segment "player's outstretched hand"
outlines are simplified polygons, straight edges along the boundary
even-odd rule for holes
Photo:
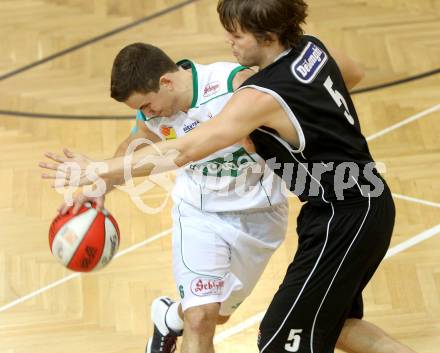
[[[54,187],[75,186],[80,186],[93,184],[99,177],[96,171],[100,169],[105,169],[105,163],[101,163],[94,161],[85,155],[73,152],[65,148],[63,151],[65,156],[50,152],[47,152],[43,155],[52,161],[50,162],[40,162],[38,166],[51,172],[42,173],[42,178],[54,180],[53,185]]]

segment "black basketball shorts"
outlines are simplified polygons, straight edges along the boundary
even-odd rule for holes
[[[283,281],[274,297],[260,326],[258,346],[261,353],[284,353],[288,352],[311,353],[333,353],[338,338],[346,318],[362,318],[363,312],[362,291],[371,278],[387,251],[394,225],[395,213],[394,203],[389,190],[386,186],[382,196],[330,203],[314,204],[308,203],[304,205],[298,217],[297,230],[299,238],[297,251]]]

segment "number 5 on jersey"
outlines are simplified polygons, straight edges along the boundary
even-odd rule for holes
[[[344,114],[348,121],[351,125],[354,125],[354,120],[349,111],[349,109],[345,99],[344,98],[341,93],[336,90],[333,89],[333,82],[329,76],[326,80],[324,84],[325,87],[330,94],[333,99],[338,106],[340,108],[343,104],[345,109]]]
[[[284,347],[287,352],[297,352],[300,346],[300,342],[301,338],[300,334],[301,334],[303,330],[301,329],[291,329],[288,338],[287,342]]]

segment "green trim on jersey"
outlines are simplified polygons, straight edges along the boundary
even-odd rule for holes
[[[221,97],[227,94],[233,93],[234,90],[233,85],[233,80],[238,72],[239,72],[249,68],[248,67],[242,66],[238,66],[230,72],[230,73],[227,80],[227,86],[228,92],[220,94],[220,95],[213,97],[206,101],[199,104],[199,106],[193,107],[191,108],[198,108],[203,105],[204,105],[213,100]]]
[[[196,68],[194,64],[191,60],[187,59],[182,59],[175,64],[179,66],[180,66],[185,63],[189,63],[191,66],[193,81],[193,97],[190,109],[196,107],[196,104],[198,100],[198,74]]]
[[[230,75],[229,75],[227,80],[228,86],[228,92],[231,93],[234,91],[233,84],[233,80],[238,72],[239,72],[249,68],[248,67],[242,66],[238,66],[238,67],[231,71]]]

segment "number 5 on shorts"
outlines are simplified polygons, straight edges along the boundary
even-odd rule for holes
[[[300,334],[304,330],[300,329],[291,329],[288,338],[287,342],[284,347],[287,352],[297,352],[299,348],[301,339]]]

